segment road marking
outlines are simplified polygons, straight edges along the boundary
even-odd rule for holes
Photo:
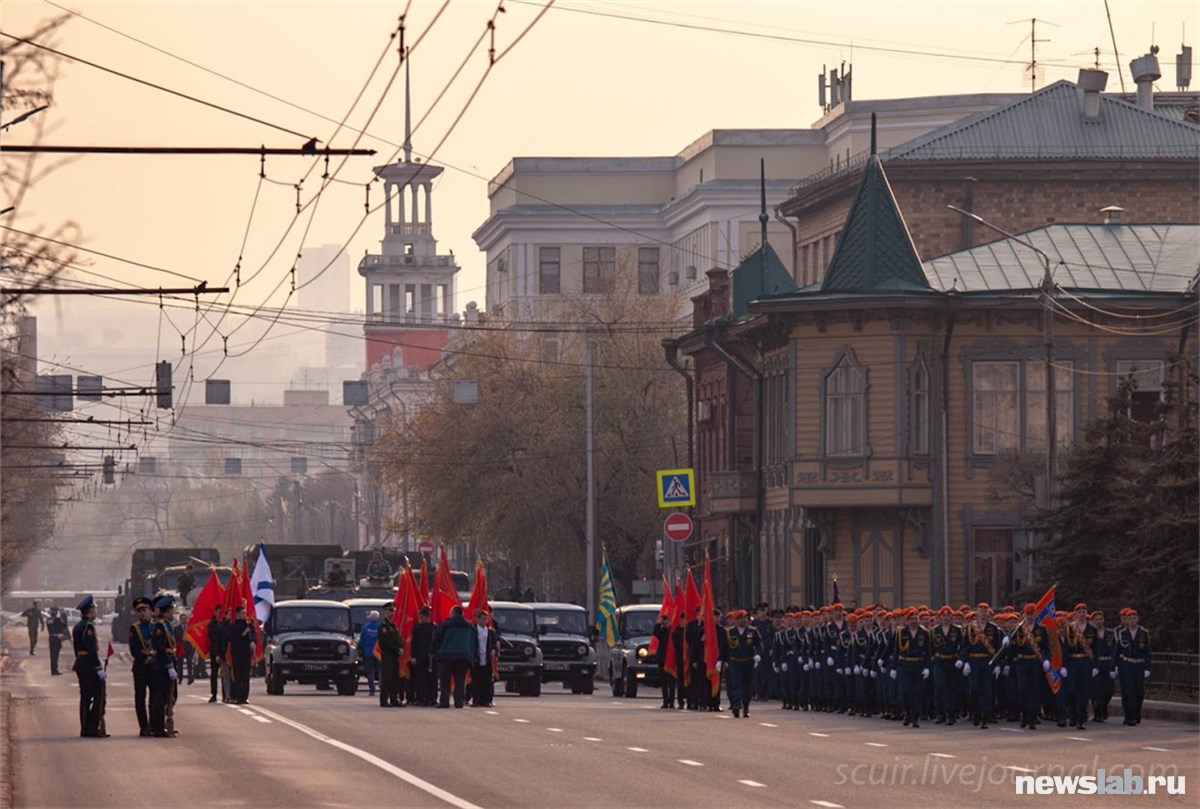
[[[951,754],[937,753],[929,753],[928,755],[932,757],[953,759],[957,757]]]
[[[498,712],[493,710],[487,710],[486,709],[485,714],[492,715],[498,715]]]
[[[721,714],[716,718],[725,720],[726,719],[730,720],[734,719],[734,717],[726,714]]]
[[[766,786],[765,784],[751,780],[743,780],[739,779],[738,783],[751,787],[762,788]]]
[[[584,737],[582,738],[586,741],[595,742],[602,742],[603,740],[599,738],[595,737]]]
[[[519,723],[526,724],[530,722],[530,720],[524,719],[517,718],[513,719],[514,722]]]
[[[1019,733],[1023,731],[1017,728],[1013,728],[1004,727],[998,729],[1006,732],[1015,732]]]
[[[870,746],[880,748],[887,747],[888,745],[883,743],[869,742],[865,742],[866,746]]]
[[[779,727],[778,725],[770,723],[764,723],[766,722],[762,723],[758,723],[762,726],[765,727],[775,728]]]
[[[652,710],[656,709],[657,706],[649,705],[644,705],[646,706],[642,706],[642,709],[648,710]]]
[[[1030,773],[1036,773],[1038,770],[1026,768],[1013,765],[1009,765],[1001,768],[1017,772]]]
[[[481,809],[481,808],[439,787],[368,752],[320,733],[307,726],[269,710],[259,708],[260,712],[313,738],[352,755],[445,802],[459,809]]]
[[[545,729],[549,730],[547,731],[554,732],[559,732],[560,734],[564,730],[560,728],[550,727]]]
[[[649,751],[648,749],[637,747],[627,747],[627,750],[634,752],[644,753]]]
[[[815,805],[825,807],[828,809],[845,809],[842,805],[822,800],[809,800],[809,802]]]
[[[1142,747],[1141,749],[1143,750],[1157,752],[1172,752],[1168,749],[1156,747]]]
[[[705,766],[701,763],[693,760],[680,759],[678,762],[687,766],[700,767]]]
[[[1081,741],[1085,742],[1092,740],[1090,738],[1082,737],[1077,737],[1073,736],[1071,737],[1066,737],[1070,740]]]
[[[815,732],[809,732],[808,735],[821,738],[828,738],[830,734]]]
[[[253,711],[247,709],[239,708],[238,711],[245,715],[251,716],[255,716]]]
[[[264,717],[263,716],[253,715],[252,718],[259,722],[266,723],[271,723],[271,720]]]

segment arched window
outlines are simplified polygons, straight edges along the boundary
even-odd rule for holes
[[[827,456],[862,456],[868,454],[866,435],[866,371],[855,360],[851,352],[845,352],[826,374],[824,387],[825,447]]]
[[[909,452],[913,455],[927,455],[929,451],[930,419],[930,375],[928,366],[922,355],[911,366],[909,372]]]

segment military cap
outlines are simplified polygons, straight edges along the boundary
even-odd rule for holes
[[[93,607],[95,603],[93,595],[88,595],[79,602],[76,608],[82,613]]]
[[[427,606],[421,606],[418,611],[419,614],[424,615],[431,614],[431,607]]]
[[[953,610],[947,605],[942,605],[937,611],[937,615],[949,615],[953,614]]]
[[[844,605],[840,602],[836,602],[830,606],[830,610],[844,610]]]
[[[991,610],[990,606],[985,602],[980,602],[976,607],[977,610]]]
[[[846,617],[849,623],[857,623],[859,619],[857,614],[852,613]]]
[[[164,610],[173,608],[174,604],[174,600],[172,596],[168,595],[163,595],[154,601],[154,607],[159,610]]]
[[[976,611],[970,610],[966,613],[965,618],[968,620],[973,620],[977,615]]]
[[[1023,608],[1024,613],[1031,614],[1035,612],[1036,608],[1033,603],[1026,603]]]
[[[1076,611],[1081,610],[1088,611],[1087,603],[1081,602],[1075,605],[1072,611]]]
[[[136,610],[143,606],[150,608],[153,606],[151,600],[145,597],[138,597],[133,600],[132,605],[133,609]]]
[[[394,611],[395,607],[394,603],[390,602],[384,604],[381,608],[386,611]]]

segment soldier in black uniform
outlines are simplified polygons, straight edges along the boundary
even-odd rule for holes
[[[168,731],[166,722],[167,710],[172,707],[173,685],[178,679],[175,650],[175,635],[172,621],[174,602],[171,596],[162,596],[154,602],[154,608],[159,611],[159,619],[152,624],[151,647],[153,651],[153,662],[150,667],[149,723],[153,736],[160,738],[170,738],[175,734]]]
[[[655,658],[658,670],[662,694],[662,700],[661,709],[670,709],[674,707],[675,695],[675,678],[665,669],[670,649],[671,623],[671,616],[664,612],[659,616],[659,620],[654,629],[652,635],[656,639]]]
[[[727,666],[728,689],[734,719],[740,715],[748,718],[754,680],[755,669],[761,663],[763,648],[757,629],[750,626],[746,611],[738,609],[733,614],[734,626],[725,630],[724,655],[720,658]]]
[[[222,701],[228,701],[228,695],[225,690],[225,679],[222,675],[222,669],[225,664],[226,640],[225,626],[223,619],[223,605],[217,604],[207,626],[207,637],[209,644],[210,681],[211,693],[209,703],[217,702],[218,681],[220,681]]]
[[[418,612],[418,623],[413,627],[411,664],[412,678],[415,683],[415,690],[417,706],[430,707],[436,704],[436,678],[433,671],[433,640],[435,627],[431,620],[431,608],[423,605]]]
[[[380,622],[377,644],[381,656],[380,665],[380,683],[379,698],[381,707],[403,707],[398,690],[399,666],[399,657],[403,650],[403,639],[398,628],[393,622],[394,604],[388,603],[383,606],[383,615]]]
[[[245,704],[249,697],[251,669],[256,640],[254,626],[247,618],[247,610],[245,604],[239,604],[234,611],[234,619],[229,628],[227,641],[232,673],[233,700],[235,704]]]
[[[896,631],[892,674],[888,675],[897,681],[899,694],[905,717],[903,725],[918,728],[922,705],[922,682],[930,677],[931,647],[928,631],[918,625],[917,611],[910,606],[905,613],[905,625]]]
[[[50,619],[46,623],[49,645],[51,675],[61,675],[59,668],[59,660],[63,643],[68,635],[68,628],[67,623],[57,607],[50,607]]]
[[[132,601],[135,617],[128,630],[128,646],[132,662],[132,672],[135,691],[135,710],[141,736],[145,737],[154,735],[150,725],[147,701],[151,683],[151,674],[156,659],[152,645],[153,624],[151,620],[151,601],[141,596]]]
[[[952,609],[948,606],[943,606],[938,611],[938,622],[931,632],[931,638],[933,658],[933,673],[935,693],[936,724],[955,725],[958,708],[958,688],[964,662],[960,658],[960,649],[962,638],[962,631],[951,623]]]
[[[1145,682],[1151,675],[1152,654],[1149,631],[1139,626],[1139,617],[1136,610],[1127,607],[1120,610],[1124,625],[1116,631],[1117,660],[1125,725],[1136,725],[1140,723],[1145,691]]]
[[[1117,674],[1115,663],[1116,639],[1114,630],[1105,626],[1105,619],[1102,611],[1093,611],[1089,617],[1097,631],[1097,635],[1094,649],[1096,656],[1098,672],[1093,693],[1093,721],[1104,722],[1108,719],[1108,708],[1115,691],[1115,681]]]
[[[93,597],[89,595],[77,605],[83,619],[73,628],[73,643],[75,651],[75,662],[73,668],[78,678],[80,690],[80,708],[81,736],[102,738],[110,735],[100,731],[102,709],[102,688],[107,675],[100,659],[96,631],[93,623],[95,616],[95,605]]]

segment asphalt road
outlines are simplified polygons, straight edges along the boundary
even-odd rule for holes
[[[1003,723],[984,732],[962,723],[951,729],[926,723],[916,731],[883,720],[785,711],[772,704],[755,704],[750,718],[659,710],[655,693],[618,701],[602,690],[591,696],[573,696],[550,684],[538,700],[498,694],[494,709],[383,709],[363,691],[351,698],[292,684],[284,696],[267,697],[261,679],[254,682],[249,706],[209,705],[207,682],[183,687],[176,715],[180,736],[168,740],[139,738],[133,712],[131,677],[117,668],[109,679],[108,740],[79,738],[75,676],[51,677],[31,660],[34,671],[5,676],[3,686],[13,697],[14,806],[23,807],[464,807],[713,807],[835,807],[1140,806],[1196,806],[1200,787],[1200,738],[1194,725],[1148,720],[1137,728],[1094,723],[1084,732],[1044,726],[1031,733]],[[1190,794],[1091,797],[1016,795],[1013,778],[1020,774],[1094,774],[1095,770],[1121,771],[1128,767],[1133,773],[1183,775]]]

